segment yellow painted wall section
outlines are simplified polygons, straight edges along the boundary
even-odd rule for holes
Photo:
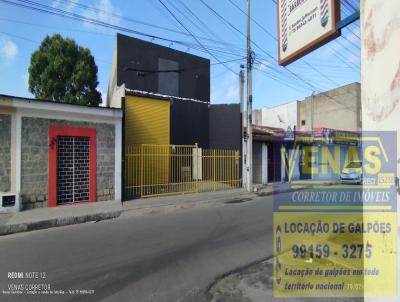
[[[166,100],[162,100],[135,96],[126,96],[125,103],[125,146],[130,146],[135,145],[146,144],[169,145],[170,141],[170,102]]]

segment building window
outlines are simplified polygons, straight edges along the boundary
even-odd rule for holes
[[[160,58],[158,60],[158,93],[171,96],[179,96],[179,62],[166,59]]]
[[[305,120],[302,120],[301,123],[302,126],[305,126],[306,122]]]

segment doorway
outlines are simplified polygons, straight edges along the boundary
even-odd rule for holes
[[[49,199],[49,206],[54,206],[73,203],[95,201],[96,197],[96,130],[89,128],[51,127],[49,128]]]

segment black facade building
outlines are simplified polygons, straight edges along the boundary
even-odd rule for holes
[[[210,60],[170,48],[127,36],[121,34],[117,34],[117,86],[124,84],[126,88],[172,96],[195,99],[205,102],[210,102]]]
[[[124,140],[126,145],[134,143],[139,144],[148,143],[155,144],[192,145],[197,143],[200,148],[241,149],[241,121],[239,105],[210,105],[210,60],[174,49],[120,34],[117,34],[117,42],[113,62],[108,94],[109,106],[118,107],[122,104],[120,100],[124,97],[125,101],[125,129]],[[170,104],[168,109],[156,100],[162,100]],[[146,116],[146,122],[137,120],[138,115]],[[169,128],[169,134],[165,134],[162,129]],[[163,117],[163,121],[157,118],[157,114]],[[155,101],[146,103],[145,99]],[[151,131],[158,136],[150,135]],[[165,116],[169,116],[168,122]]]
[[[241,123],[240,104],[217,104],[210,106],[209,114],[210,128],[210,148],[221,149],[230,149],[241,150]]]
[[[170,110],[170,140],[171,144],[182,145],[189,145],[197,142],[199,146],[205,148],[209,148],[209,122],[210,118],[209,111],[209,103],[204,103],[189,101],[181,101],[183,100],[176,101],[172,100]]]

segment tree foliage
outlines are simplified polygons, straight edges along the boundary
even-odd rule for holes
[[[56,34],[51,37],[46,36],[39,48],[32,55],[29,70],[29,90],[37,99],[48,99],[68,103],[85,105],[98,106],[101,101],[101,93],[95,89],[98,85],[97,74],[98,69],[89,49],[77,45],[74,40],[68,38],[64,39],[60,34]]]

